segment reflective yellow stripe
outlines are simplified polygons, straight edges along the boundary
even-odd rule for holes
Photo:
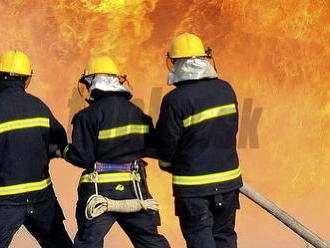
[[[241,171],[239,167],[237,169],[229,171],[204,175],[196,176],[173,176],[173,184],[180,185],[200,185],[216,183],[220,182],[229,181],[237,178],[241,175]]]
[[[110,139],[122,136],[133,134],[140,134],[149,133],[149,127],[150,126],[146,125],[130,124],[132,125],[123,126],[105,130],[101,130],[99,133],[98,139]]]
[[[18,194],[35,191],[41,190],[47,187],[51,184],[51,179],[49,178],[42,181],[29,183],[19,184],[15,185],[7,186],[0,187],[0,196],[7,195],[11,195]]]
[[[49,118],[45,118],[37,117],[38,118],[23,119],[6,122],[0,124],[0,133],[2,133],[19,129],[23,129],[37,127],[45,127],[49,128],[50,127],[50,123]]]
[[[118,182],[131,181],[133,180],[133,176],[132,173],[128,172],[122,172],[118,173],[110,173],[98,174],[97,179],[97,183],[107,183]],[[80,180],[80,183],[94,183],[94,181],[92,179],[90,174],[86,174],[82,176]]]
[[[67,151],[68,152],[70,148],[70,146],[68,145],[64,148],[63,152],[66,156]]]
[[[159,160],[159,166],[164,167],[166,167],[167,168],[172,166],[172,163],[163,161],[161,160]]]
[[[190,116],[184,120],[183,119],[183,123],[184,127],[189,127],[189,126],[197,124],[206,120],[231,114],[233,114],[237,112],[235,104],[228,104],[230,105],[219,106],[214,108],[208,109],[197,114]]]

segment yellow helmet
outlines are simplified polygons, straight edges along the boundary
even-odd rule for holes
[[[83,75],[84,77],[95,74],[102,74],[121,75],[121,74],[117,66],[111,58],[107,56],[99,56],[101,57],[96,57],[91,59],[87,65],[86,67]]]
[[[82,76],[78,82],[78,90],[81,96],[85,99],[89,99],[91,98],[89,88],[91,86],[89,81],[85,79],[90,75],[101,74],[107,74],[112,75],[118,78],[120,83],[123,84],[128,81],[127,80],[127,76],[119,71],[119,69],[113,60],[108,56],[101,56],[97,57],[91,58],[87,65]]]
[[[12,73],[20,75],[31,76],[32,74],[32,70],[30,60],[26,54],[22,52],[16,50],[12,50],[4,53],[0,56],[0,72]]]
[[[184,33],[176,37],[174,41],[172,43],[168,55],[171,59],[180,58],[187,58],[197,56],[208,56],[208,55],[200,38],[197,36],[193,34],[188,33]]]

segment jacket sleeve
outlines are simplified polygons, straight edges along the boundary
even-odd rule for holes
[[[182,135],[183,129],[182,119],[180,116],[178,109],[176,109],[173,102],[169,101],[168,97],[164,97],[161,105],[160,114],[158,122],[156,126],[156,144],[160,160],[159,163],[161,169],[165,171],[172,172],[172,164],[171,164],[173,157],[177,150],[179,140]]]
[[[64,128],[51,113],[50,115],[50,124],[49,143],[49,147],[50,152],[49,153],[50,159],[56,157],[55,153],[57,149],[63,151],[68,142],[67,141],[67,136],[66,132]],[[51,148],[52,146],[53,148],[53,149]],[[50,151],[53,150],[55,151]]]
[[[87,116],[86,113],[81,112],[74,116],[72,123],[73,125],[72,139],[72,143],[65,148],[64,152],[64,156],[66,160],[76,166],[87,169],[92,169],[96,161],[95,154],[98,133],[97,124],[96,120]]]
[[[148,116],[146,116],[147,118],[146,123],[148,124],[149,128],[149,132],[146,138],[145,148],[143,156],[146,157],[158,159],[158,156],[156,147],[156,143],[155,130],[152,120],[152,118]]]

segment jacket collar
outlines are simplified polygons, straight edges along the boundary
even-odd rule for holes
[[[106,91],[108,92],[97,90],[93,90],[92,97],[95,99],[93,100],[85,100],[90,104],[92,104],[99,101],[99,100],[111,97],[117,97],[124,98],[128,100],[129,100],[133,97],[132,96],[130,93],[126,92],[116,92]]]
[[[216,78],[202,78],[204,79],[192,80],[181,81],[173,84],[175,85],[173,86],[179,87],[187,85],[199,83],[200,82],[211,81],[215,79],[218,79]]]
[[[17,90],[24,91],[25,89],[25,82],[21,81],[13,81],[5,80],[1,80],[0,83],[0,92],[7,90]]]

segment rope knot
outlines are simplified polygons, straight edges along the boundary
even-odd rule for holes
[[[92,171],[94,172],[90,173],[90,178],[93,183],[97,183],[99,178],[98,176],[98,172],[96,171]]]

